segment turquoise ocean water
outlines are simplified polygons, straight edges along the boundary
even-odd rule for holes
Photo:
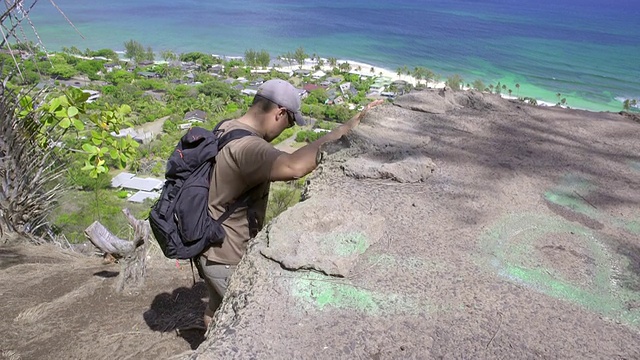
[[[487,84],[500,82],[513,90],[513,95],[532,96],[547,102],[558,102],[557,92],[566,98],[569,106],[598,111],[619,111],[625,98],[640,98],[640,2],[636,0],[574,0],[529,2],[518,0],[397,0],[310,1],[210,0],[55,0],[84,37],[80,36],[49,1],[40,1],[31,12],[31,18],[47,50],[59,50],[63,47],[123,49],[125,40],[134,39],[158,52],[165,49],[177,52],[200,51],[216,54],[243,55],[246,49],[268,50],[273,58],[302,46],[309,54],[355,60],[394,70],[402,66],[424,66],[445,77],[458,72],[468,84],[479,78]],[[32,38],[30,27],[24,27],[25,36]]]

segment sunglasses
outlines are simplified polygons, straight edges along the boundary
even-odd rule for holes
[[[285,109],[286,112],[288,117],[288,128],[290,128],[294,126],[295,124],[295,115],[293,112],[286,108],[282,106],[278,105],[279,108],[281,109]]]

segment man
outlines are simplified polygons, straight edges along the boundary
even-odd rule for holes
[[[236,129],[244,129],[256,136],[247,136],[231,142],[223,148],[216,158],[216,164],[212,175],[209,196],[209,211],[211,216],[216,219],[224,213],[225,207],[249,194],[249,206],[237,209],[223,224],[227,236],[220,246],[213,246],[205,250],[199,259],[201,271],[208,289],[210,298],[204,317],[207,328],[225,293],[229,279],[245,252],[248,241],[262,228],[268,200],[270,182],[294,180],[302,177],[314,170],[318,164],[321,144],[338,139],[359,124],[361,118],[368,109],[381,103],[381,100],[369,104],[360,114],[321,138],[290,154],[278,150],[269,143],[286,129],[295,125],[305,125],[300,108],[301,103],[298,90],[286,81],[277,79],[267,81],[259,88],[252,104],[244,116],[237,119],[225,122],[220,127],[221,132]]]

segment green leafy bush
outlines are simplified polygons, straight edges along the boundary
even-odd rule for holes
[[[295,181],[288,183],[279,183],[273,184],[270,191],[265,219],[265,224],[269,223],[273,219],[290,207],[299,202],[301,191]]]
[[[162,128],[164,132],[169,133],[174,131],[178,129],[178,127],[176,123],[170,119],[168,119],[164,121]]]
[[[316,132],[312,130],[307,130],[305,131],[301,131],[296,134],[296,142],[312,142],[316,140],[325,134],[322,132]]]
[[[123,208],[129,208],[134,216],[139,219],[145,219],[149,212],[150,202],[141,204],[129,202],[119,196],[120,190],[80,191],[67,192],[49,217],[55,233],[64,234],[71,243],[80,243],[86,240],[84,230],[97,220],[116,236],[125,239],[131,239],[133,232],[122,212]]]
[[[278,144],[292,136],[300,129],[297,125],[293,127],[285,129],[278,137],[271,142],[272,146]]]
[[[67,178],[70,183],[75,187],[87,191],[92,191],[98,189],[105,189],[109,187],[111,183],[112,177],[109,173],[100,173],[97,178],[92,178],[89,172],[81,170],[83,164],[79,162],[74,165],[69,167],[67,174]]]

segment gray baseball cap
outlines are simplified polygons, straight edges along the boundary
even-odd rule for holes
[[[293,113],[296,123],[301,126],[306,123],[301,112],[301,101],[299,91],[291,84],[285,80],[277,79],[273,79],[265,82],[258,88],[256,95],[260,96],[276,104],[285,108]]]

